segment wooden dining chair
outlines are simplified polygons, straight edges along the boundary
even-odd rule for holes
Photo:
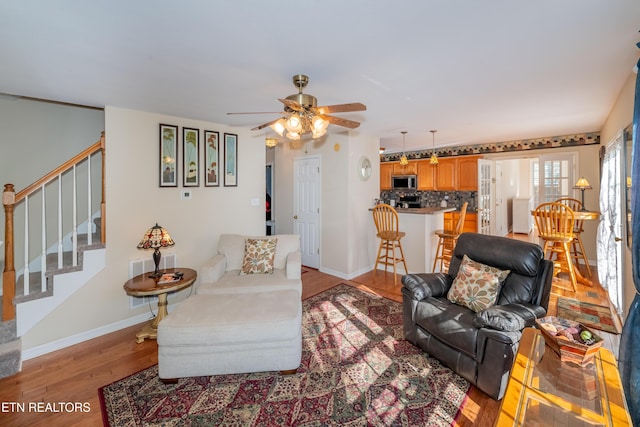
[[[432,272],[435,272],[439,262],[441,272],[447,272],[449,267],[449,263],[459,236],[463,231],[468,202],[465,202],[461,208],[458,220],[453,229],[449,230],[438,230],[434,232],[439,238],[436,250]]]
[[[543,250],[547,259],[554,261],[554,275],[563,271],[568,272],[574,293],[577,289],[577,281],[573,263],[573,258],[571,252],[571,247],[574,237],[573,231],[575,226],[575,222],[574,211],[563,203],[550,202],[539,205],[536,209],[531,212],[537,228],[539,236],[544,242],[543,246]]]
[[[593,277],[581,237],[583,231],[583,225],[584,221],[576,219],[574,227],[574,238],[571,247],[572,255],[575,262],[576,266],[580,266],[580,259],[582,259],[585,265],[585,269],[589,277]],[[581,201],[574,198],[564,197],[556,200],[556,202],[565,204],[571,208],[574,212],[582,210],[583,205]]]
[[[373,218],[377,232],[377,236],[380,240],[379,248],[377,253],[374,274],[376,273],[379,264],[384,264],[385,270],[389,265],[393,266],[394,284],[397,284],[396,269],[396,264],[402,263],[406,274],[408,272],[402,247],[401,240],[407,233],[399,231],[399,218],[396,210],[388,204],[378,204],[373,209]],[[398,257],[396,250],[399,250],[400,254]]]

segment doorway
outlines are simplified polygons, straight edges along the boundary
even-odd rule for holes
[[[624,307],[623,294],[623,281],[624,275],[623,266],[624,216],[623,205],[625,186],[621,183],[626,182],[624,170],[622,166],[623,150],[623,135],[621,131],[613,142],[607,145],[602,164],[600,199],[600,205],[601,221],[598,227],[597,240],[597,249],[598,277],[601,284],[608,293],[611,301],[617,312],[621,315]]]
[[[320,156],[310,156],[294,159],[293,206],[293,227],[294,233],[300,235],[302,264],[312,268],[319,268],[320,264],[320,196],[321,192],[320,183],[320,166],[321,160]]]

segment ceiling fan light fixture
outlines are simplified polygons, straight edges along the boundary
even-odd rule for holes
[[[322,131],[327,129],[329,122],[327,121],[319,115],[315,115],[312,119],[312,127],[314,132]]]
[[[287,120],[285,126],[289,133],[296,133],[298,134],[303,130],[302,121],[300,117],[297,113],[294,113],[290,115],[290,116]]]
[[[270,126],[272,130],[276,132],[278,135],[283,136],[285,129],[286,131],[285,125],[285,121],[282,117]]]
[[[432,134],[432,153],[430,159],[430,164],[438,164],[439,162],[437,155],[435,153],[435,133],[438,131],[436,130],[432,130],[430,131]]]
[[[288,132],[286,135],[287,138],[294,141],[300,140],[300,134],[296,132]]]

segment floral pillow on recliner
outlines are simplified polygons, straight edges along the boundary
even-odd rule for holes
[[[245,248],[243,261],[240,273],[240,275],[253,274],[269,274],[274,272],[274,261],[276,249],[277,238],[247,238],[245,242]]]
[[[495,305],[501,288],[502,283],[510,273],[510,270],[502,270],[474,261],[465,254],[459,268],[458,273],[447,295],[447,299],[453,303],[465,306],[475,312],[478,312]]]

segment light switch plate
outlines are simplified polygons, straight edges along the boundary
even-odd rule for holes
[[[192,198],[192,194],[191,190],[182,190],[181,193],[181,198],[184,199],[190,199]]]

